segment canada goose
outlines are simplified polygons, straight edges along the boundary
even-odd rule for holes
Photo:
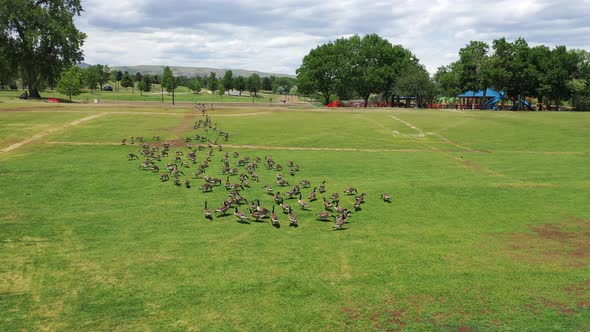
[[[188,179],[184,181],[184,184],[187,189],[189,189],[191,187],[190,182]]]
[[[302,195],[300,194],[298,202],[299,206],[304,210],[305,210],[309,209],[309,205],[307,204],[308,203],[302,200]]]
[[[336,212],[340,214],[349,214],[350,212],[347,208],[341,207],[339,207],[338,202],[334,208]]]
[[[320,193],[324,193],[326,191],[325,186],[325,182],[326,182],[325,180],[318,186],[318,190]]]
[[[275,206],[273,206],[272,210],[271,219],[272,225],[278,228],[280,225],[279,219],[275,212]]]
[[[228,176],[225,183],[225,188],[226,190],[230,190],[232,186]]]
[[[129,153],[128,155],[128,159],[129,161],[138,159],[138,156],[137,155],[133,153]]]
[[[261,221],[260,219],[264,217],[265,216],[260,213],[261,212],[255,211],[251,208],[249,208],[250,216],[255,219],[253,220],[257,222]]]
[[[343,214],[339,216],[338,215],[333,226],[334,230],[341,229],[344,224],[345,226],[347,215],[345,214]]]
[[[208,183],[204,183],[201,187],[198,188],[200,189],[204,192],[208,192],[212,191],[213,186],[212,185]]]
[[[212,219],[212,214],[211,210],[208,209],[207,205],[207,201],[205,201],[205,209],[204,207],[203,212],[205,216],[205,218],[210,219]]]
[[[332,203],[329,201],[324,197],[323,198],[323,202],[325,210],[330,210],[332,207]]]
[[[290,226],[297,227],[298,227],[298,224],[297,219],[295,214],[293,214],[291,208],[289,208],[288,217],[290,222]]]
[[[320,212],[315,215],[317,215],[319,220],[324,221],[328,221],[328,220],[331,216],[330,212],[327,212],[323,211],[325,212]]]
[[[234,215],[237,217],[239,222],[243,222],[248,219],[248,217],[245,213],[238,211],[238,210],[237,206],[234,211]]]
[[[226,215],[227,211],[229,210],[230,206],[225,202],[214,211],[218,214],[218,216]]]
[[[267,216],[269,212],[269,210],[265,208],[260,205],[260,202],[257,198],[256,203],[257,201],[256,210],[262,214],[264,215],[262,216]]]
[[[317,200],[316,194],[316,190],[317,188],[318,187],[314,188],[313,192],[310,192],[308,195],[308,199],[310,202],[313,201]]]
[[[273,188],[270,186],[264,186],[265,190],[266,190],[267,194],[272,195],[273,195]]]
[[[356,212],[357,211],[361,210],[361,203],[362,203],[360,199],[357,199],[354,204],[354,208]]]
[[[287,204],[283,202],[281,202],[280,206],[283,211],[283,213],[288,213],[291,209],[291,207]]]
[[[275,197],[273,197],[276,204],[279,204],[283,202],[283,200],[280,194],[280,192],[278,192],[273,196]]]
[[[311,184],[309,180],[303,180],[299,183],[305,188],[311,187],[310,186]]]
[[[330,195],[330,199],[331,199],[333,204],[337,204],[337,203],[339,200],[339,195],[338,193],[334,193]]]
[[[343,191],[348,195],[353,195],[357,194],[357,189],[353,187],[351,187]]]
[[[391,196],[387,193],[383,193],[381,196],[383,200],[383,201],[391,203]]]
[[[167,173],[163,173],[160,175],[160,179],[162,182],[170,180],[169,179],[169,177]]]

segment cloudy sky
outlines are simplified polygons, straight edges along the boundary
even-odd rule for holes
[[[377,33],[394,44],[400,44],[412,51],[430,72],[457,59],[457,51],[471,40],[491,41],[504,36],[510,40],[523,36],[530,44],[562,45],[590,50],[590,0],[465,0],[398,0],[394,1],[330,0],[276,0],[272,1],[234,0],[83,0],[84,13],[76,19],[78,27],[88,35],[84,48],[85,62],[115,65],[167,65],[246,69],[279,73],[294,74],[304,56],[318,44],[355,34]]]

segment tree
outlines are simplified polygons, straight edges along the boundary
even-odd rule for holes
[[[270,78],[268,77],[263,77],[262,80],[262,84],[261,89],[267,91],[271,91],[272,89],[272,83]]]
[[[339,63],[339,55],[336,49],[335,43],[330,42],[319,46],[312,50],[303,59],[302,65],[297,70],[297,84],[301,92],[305,94],[314,94],[318,91],[324,98],[324,104],[330,103],[330,99],[337,89],[339,83],[338,76],[341,63]]]
[[[455,63],[448,65],[439,67],[434,75],[433,79],[438,89],[439,93],[443,96],[449,97],[453,97],[459,95],[462,91],[459,84],[459,79],[458,74],[455,68]]]
[[[231,70],[227,70],[224,75],[223,79],[221,81],[221,85],[222,85],[224,90],[227,91],[231,90],[234,88],[234,84],[233,73]]]
[[[93,66],[88,67],[81,70],[82,76],[82,80],[83,84],[91,90],[91,93],[93,93],[93,90],[97,89],[99,84],[100,78],[101,73],[98,72],[97,68]]]
[[[166,66],[163,71],[161,79],[161,84],[163,88],[165,87],[167,92],[171,92],[175,87],[173,73],[169,66]]]
[[[145,81],[139,81],[137,85],[138,89],[140,92],[140,96],[142,96],[143,90],[144,92],[146,88],[146,84]]]
[[[234,80],[235,89],[238,90],[240,95],[241,95],[244,90],[246,90],[247,83],[245,78],[243,76],[239,76]],[[264,79],[263,80],[264,82]]]
[[[140,72],[136,72],[135,76],[135,80],[136,82],[140,82],[143,81],[143,77],[141,73]]]
[[[150,75],[147,75],[147,74],[143,76],[144,87],[144,91],[146,92],[150,92],[151,90],[152,79],[151,79]]]
[[[255,73],[248,77],[247,82],[247,90],[250,91],[251,96],[252,94],[257,97],[257,93],[260,89],[261,85],[261,80],[259,75]]]
[[[120,83],[123,77],[123,75],[122,70],[121,72],[120,70],[116,72],[116,74],[115,79],[118,84]],[[117,91],[119,90],[117,86]]]
[[[123,75],[121,82],[121,86],[124,87],[126,92],[128,87],[133,87],[134,85],[134,84],[129,73],[126,71]]]
[[[214,72],[211,72],[207,80],[207,85],[208,89],[212,92],[216,91],[218,88],[218,81]]]
[[[5,47],[0,47],[0,58],[5,58],[17,66],[20,73],[29,90],[29,97],[40,98],[39,90],[44,84],[54,82],[62,71],[62,69],[77,64],[83,60],[83,55],[81,49],[86,35],[75,28],[73,17],[82,11],[80,0],[12,0],[8,1],[0,1],[0,40]]]
[[[192,80],[189,88],[196,94],[200,92],[202,88],[201,82],[197,79],[196,78]]]
[[[72,100],[72,96],[76,96],[81,93],[82,83],[82,70],[77,66],[73,66],[68,69],[62,71],[61,77],[58,82],[57,87],[57,91],[62,94],[69,96],[70,101]]]
[[[101,90],[103,89],[103,85],[107,83],[109,81],[110,73],[110,68],[106,65],[104,65],[98,64],[94,66],[98,76],[98,80],[97,82],[99,85]]]

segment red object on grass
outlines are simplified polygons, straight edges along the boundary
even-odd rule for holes
[[[336,100],[330,103],[325,106],[326,107],[332,108],[339,107],[340,101],[338,100]]]
[[[54,103],[60,103],[60,101],[58,99],[54,98],[49,98],[48,97],[47,102]]]

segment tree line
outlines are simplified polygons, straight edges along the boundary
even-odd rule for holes
[[[328,103],[333,99],[363,99],[366,108],[370,96],[374,96],[390,105],[399,104],[399,96],[414,97],[418,106],[437,97],[457,95],[468,90],[486,90],[491,88],[504,92],[513,102],[525,97],[536,98],[540,104],[551,102],[561,106],[563,100],[571,100],[580,109],[590,110],[590,53],[584,50],[568,49],[564,46],[550,48],[543,45],[532,47],[522,38],[510,42],[503,38],[494,40],[491,46],[482,41],[472,41],[459,51],[459,59],[451,64],[439,67],[436,73],[431,77],[415,56],[408,50],[399,45],[394,45],[375,34],[338,39],[316,47],[305,56],[297,72],[298,91],[310,95],[319,94],[324,103]]]

